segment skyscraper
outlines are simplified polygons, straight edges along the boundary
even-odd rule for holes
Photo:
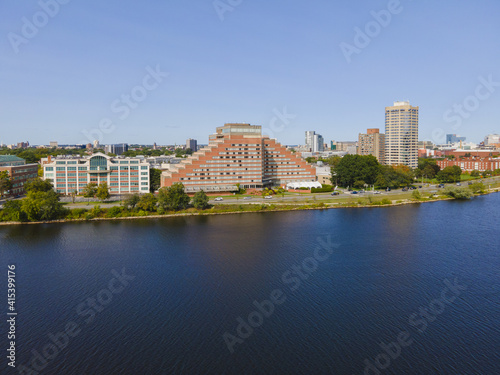
[[[447,134],[446,137],[446,144],[452,144],[462,142],[460,141],[465,142],[466,138],[467,137],[462,137],[458,136],[455,134]]]
[[[187,139],[186,144],[186,148],[190,148],[193,152],[196,152],[198,147],[197,144],[197,140],[193,139],[189,138],[191,139]]]
[[[324,139],[320,134],[316,134],[315,131],[306,131],[305,134],[305,144],[308,151],[313,152],[319,152],[324,151]]]
[[[397,165],[402,164],[416,169],[418,165],[418,123],[419,107],[412,107],[408,101],[398,102],[391,106],[385,108],[385,161],[387,165]]]

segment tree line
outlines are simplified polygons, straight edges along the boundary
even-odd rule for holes
[[[401,165],[393,166],[385,165],[381,165],[375,157],[371,155],[345,155],[342,159],[336,160],[331,169],[332,176],[331,178],[332,184],[347,187],[362,188],[368,185],[373,185],[378,188],[396,188],[413,184],[418,178],[435,179],[439,182],[457,182],[461,180],[462,171],[460,167],[456,166],[450,166],[442,169],[437,165],[436,160],[423,158],[419,159],[418,166],[414,171],[409,166]],[[500,170],[483,172],[483,177],[490,175],[500,175]],[[471,176],[478,176],[481,174],[477,171],[472,171]]]
[[[27,195],[25,199],[7,200],[0,211],[0,221],[18,221],[23,222],[32,221],[48,221],[62,219],[71,219],[84,218],[89,219],[99,216],[102,211],[98,205],[91,210],[80,208],[69,210],[60,201],[60,195],[53,189],[53,185],[48,181],[35,177],[24,184]],[[204,191],[198,191],[193,198],[189,197],[182,184],[178,183],[166,188],[161,188],[157,196],[153,193],[132,195],[122,202],[121,206],[112,207],[106,210],[106,217],[145,215],[154,212],[160,214],[182,210],[192,207],[199,210],[204,210],[210,207],[209,199]],[[84,196],[91,197],[96,197],[102,200],[108,199],[110,195],[106,183],[98,184],[88,184],[84,192]]]

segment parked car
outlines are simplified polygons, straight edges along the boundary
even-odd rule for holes
[[[444,184],[440,184],[439,183],[438,188],[444,188]]]
[[[389,187],[388,186],[386,190],[387,192],[391,191],[391,188]]]
[[[403,188],[402,190],[403,192],[407,191],[407,188]]]
[[[457,186],[461,186],[461,183],[457,182],[456,185]]]
[[[472,182],[468,182],[468,185],[472,185]]]
[[[330,194],[333,196],[341,194],[340,193],[336,191],[335,191]]]
[[[223,201],[223,198],[221,197],[217,197],[213,200],[216,201]]]
[[[274,198],[270,195],[266,196],[264,196],[264,199],[270,199]]]
[[[381,194],[381,192],[379,191],[375,191],[374,194]]]
[[[358,192],[356,191],[352,191],[351,194],[358,194]]]
[[[244,200],[248,200],[252,198],[253,197],[248,196],[243,198]]]
[[[419,187],[418,185],[418,188],[422,188],[421,184]]]

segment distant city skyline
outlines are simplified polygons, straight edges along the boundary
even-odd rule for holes
[[[303,143],[304,131],[313,129],[325,139],[351,141],[368,128],[384,128],[384,108],[393,101],[409,100],[420,107],[419,139],[445,144],[445,134],[459,134],[471,142],[481,142],[487,134],[500,133],[498,106],[500,95],[500,50],[496,48],[500,27],[497,21],[500,3],[490,0],[479,3],[450,1],[367,1],[313,4],[301,2],[271,3],[262,1],[244,2],[223,13],[215,8],[213,2],[196,0],[188,3],[152,3],[147,6],[127,0],[117,3],[96,1],[59,3],[53,0],[23,2],[10,2],[0,5],[3,21],[0,27],[0,142],[10,144],[28,140],[32,144],[48,144],[51,140],[63,144],[92,143],[95,138],[102,143],[183,144],[190,137],[205,145],[212,129],[230,122],[245,122],[263,126],[263,132],[285,144]]]

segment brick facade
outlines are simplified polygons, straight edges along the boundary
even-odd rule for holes
[[[168,187],[175,183],[182,183],[187,193],[202,190],[206,192],[231,191],[237,190],[237,184],[246,189],[260,189],[272,186],[285,185],[289,182],[308,181],[317,181],[314,168],[301,159],[299,155],[289,151],[275,140],[261,135],[261,127],[248,124],[226,124],[225,126],[217,128],[217,133],[210,137],[210,144],[179,164],[175,165],[172,170],[163,172],[161,179],[161,187]]]
[[[443,160],[437,160],[437,165],[442,169],[449,166],[458,166],[464,171],[470,172],[474,170],[481,171],[500,169],[500,158],[489,158],[471,157],[469,158],[461,158],[450,160],[447,159]]]

